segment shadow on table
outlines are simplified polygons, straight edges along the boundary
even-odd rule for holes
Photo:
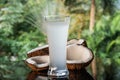
[[[94,80],[92,76],[84,69],[80,69],[82,70],[69,70],[69,76],[65,78],[51,78],[47,76],[47,70],[38,72],[33,72],[35,71],[30,72],[27,77],[27,80]]]

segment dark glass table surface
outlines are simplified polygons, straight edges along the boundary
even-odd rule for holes
[[[53,77],[55,78],[52,77],[48,77],[47,74],[47,70],[37,72],[33,71],[32,70],[29,74],[28,72],[27,79],[28,80],[94,80],[92,76],[85,70],[87,69],[83,69],[79,70],[69,70],[69,76],[65,77],[64,77],[59,78],[61,77],[58,78]]]

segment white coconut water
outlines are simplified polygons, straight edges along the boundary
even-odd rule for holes
[[[46,17],[46,21],[45,22],[47,30],[47,34],[49,46],[50,58],[50,65],[49,69],[50,68],[48,72],[48,75],[58,76],[62,76],[68,74],[68,72],[66,66],[66,50],[67,38],[68,34],[69,22],[69,17],[61,17],[63,18],[59,17]]]

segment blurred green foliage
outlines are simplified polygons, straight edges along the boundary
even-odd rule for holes
[[[47,43],[46,40],[46,36],[42,33],[41,26],[42,26],[41,21],[41,10],[45,7],[46,3],[46,0],[0,0],[0,80],[25,80],[26,77],[29,69],[25,65],[23,60],[26,59],[26,55],[27,51],[31,50],[39,45],[43,45]],[[94,32],[92,33],[88,30],[89,22],[89,13],[91,1],[89,0],[83,0],[85,1],[79,0],[63,0],[64,1],[63,3],[67,9],[68,14],[71,16],[71,23],[69,39],[75,38],[79,39],[80,38],[84,38],[87,42],[88,46],[94,53],[97,59],[98,80],[120,80],[120,67],[119,69],[120,63],[120,10],[116,9],[114,4],[116,0],[96,0],[96,23],[94,28]]]
[[[0,50],[2,52],[7,52],[7,54],[9,53],[11,55],[16,55],[20,54],[20,56],[23,52],[23,55],[27,51],[33,48],[38,46],[39,43],[45,43],[45,36],[41,33],[40,32],[40,31],[33,26],[31,24],[27,23],[27,21],[26,17],[30,15],[30,12],[25,10],[29,9],[27,6],[26,8],[27,2],[23,4],[22,1],[23,0],[12,0],[10,1],[8,0],[8,2],[4,4],[4,3],[2,4],[1,2],[0,21],[0,45],[1,43]]]
[[[113,16],[107,15],[105,15],[101,16],[100,21],[99,19],[95,25],[95,28],[93,33],[91,33],[87,30],[84,30],[82,34],[83,38],[85,38],[87,41],[89,48],[91,48],[94,53],[95,54],[97,59],[97,63],[95,63],[99,65],[98,67],[97,65],[98,75],[99,78],[97,79],[104,80],[119,80],[120,78],[120,77],[118,77],[120,69],[119,67],[120,65],[120,30],[119,26],[120,28],[120,22],[119,24],[120,18],[120,12],[115,13]],[[104,77],[101,77],[102,76]]]
[[[43,35],[36,27],[26,21],[30,21],[26,18],[31,15],[31,9],[27,6],[34,2],[33,0],[25,1],[27,0],[0,0],[0,80],[14,80],[18,79],[21,80],[25,80],[28,68],[27,70],[27,68],[25,64],[24,66],[24,61],[22,60],[26,59],[26,53],[30,50],[38,46],[38,45],[42,45],[46,43],[46,36]],[[31,7],[34,6],[33,4]],[[21,72],[22,70],[22,74]]]
[[[89,1],[85,0],[84,1],[78,0],[65,0],[65,5],[68,6],[68,11],[69,9],[70,14],[76,14],[75,17],[80,17],[78,19],[72,17],[73,20],[79,20],[78,22],[71,26],[75,28],[71,29],[75,31],[71,33],[69,37],[70,39],[73,38],[78,38],[78,36],[80,33],[81,38],[84,38],[87,42],[88,46],[93,52],[97,60],[96,62],[97,68],[97,79],[100,80],[120,80],[120,60],[120,9],[116,9],[116,5],[115,3],[119,0],[95,0],[96,2],[95,1],[96,7],[95,5],[96,11],[96,22],[94,28],[94,32],[90,32],[88,29],[89,24],[86,22],[88,22],[87,17],[89,12],[84,10],[86,8],[81,8],[82,4],[83,5],[87,5],[88,9],[90,9]],[[77,23],[82,23],[82,25],[77,25]],[[80,13],[83,13],[87,15],[83,15]],[[77,4],[81,4],[81,5],[77,5]],[[84,16],[82,17],[81,18],[80,16]],[[78,13],[80,15],[78,16]],[[80,19],[82,18],[83,20]],[[75,27],[73,26],[77,26]],[[78,32],[79,34],[77,34]],[[84,27],[81,27],[82,26]]]

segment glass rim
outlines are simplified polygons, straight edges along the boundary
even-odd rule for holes
[[[62,15],[46,15],[45,17],[44,15],[44,20],[49,22],[56,21],[56,22],[59,21],[64,22],[65,21],[69,21],[70,20],[70,16]]]
[[[46,15],[43,17],[69,17],[71,16],[65,15]]]

